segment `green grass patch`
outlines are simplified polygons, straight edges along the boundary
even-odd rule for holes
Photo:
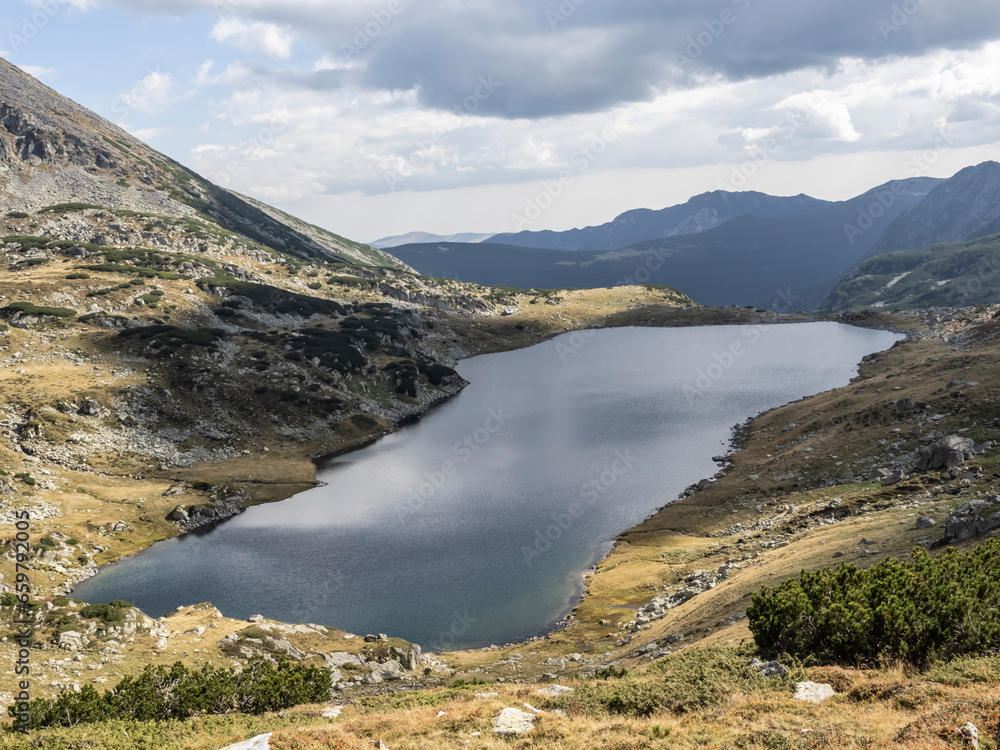
[[[103,209],[103,206],[88,203],[78,202],[68,202],[51,205],[41,209],[37,212],[40,214],[52,213],[53,214],[59,214],[71,212],[77,212],[92,209]]]
[[[14,314],[19,313],[26,315],[48,316],[60,318],[67,318],[75,316],[77,314],[75,310],[69,308],[57,307],[39,306],[29,302],[21,302],[13,303],[3,308],[3,312]]]

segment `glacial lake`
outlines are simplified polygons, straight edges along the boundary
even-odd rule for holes
[[[125,599],[155,617],[187,604],[210,601],[229,617],[244,618],[257,613],[285,622],[314,622],[360,634],[381,632],[415,641],[429,652],[499,644],[541,633],[571,611],[582,593],[583,574],[609,551],[615,537],[676,498],[685,487],[718,471],[711,458],[726,451],[733,426],[760,412],[802,397],[847,384],[864,355],[890,347],[901,336],[827,322],[769,326],[728,326],[666,329],[626,328],[567,334],[527,349],[466,359],[456,369],[471,385],[424,418],[362,450],[320,463],[322,485],[279,503],[255,507],[211,529],[156,544],[144,552],[111,565],[77,587],[73,596],[93,603]]]

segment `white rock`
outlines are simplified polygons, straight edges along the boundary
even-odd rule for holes
[[[323,709],[321,713],[322,718],[330,719],[337,718],[341,714],[342,710],[342,706],[331,706]]]
[[[494,733],[503,736],[514,736],[524,734],[530,732],[534,727],[535,715],[515,708],[505,708],[493,719]]]
[[[557,685],[551,685],[544,688],[534,691],[538,694],[549,697],[555,697],[572,691],[573,689],[565,686]]]
[[[269,740],[272,733],[267,733],[236,744],[225,747],[223,750],[269,750],[270,746]]]
[[[827,684],[811,682],[806,682],[796,683],[794,698],[800,700],[816,703],[820,703],[836,695],[836,693],[831,685]]]

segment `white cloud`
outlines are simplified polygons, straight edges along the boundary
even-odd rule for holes
[[[151,141],[162,135],[172,134],[175,131],[171,128],[150,127],[150,128],[131,129],[129,132],[137,138],[145,142]]]
[[[235,18],[223,18],[216,23],[211,32],[211,37],[220,42],[227,42],[246,52],[259,53],[275,59],[286,59],[290,57],[295,35],[289,28],[263,22],[248,22]]]
[[[56,77],[58,71],[54,68],[32,65],[23,65],[16,66],[26,73],[44,82],[49,83]]]
[[[166,112],[172,102],[173,80],[171,74],[165,74],[158,71],[151,71],[148,75],[141,79],[128,91],[121,92],[115,102],[113,109],[116,115],[122,118],[126,118],[134,111],[150,114],[157,114]]]

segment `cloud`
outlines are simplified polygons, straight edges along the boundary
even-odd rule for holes
[[[58,71],[54,68],[32,65],[21,65],[16,66],[29,75],[44,82],[51,83],[56,76]]]
[[[248,22],[235,18],[225,18],[219,20],[212,29],[211,36],[219,42],[227,42],[244,51],[262,54],[268,57],[278,59],[286,59],[290,57],[295,35],[288,29],[270,23],[256,22]]]
[[[146,128],[134,129],[130,131],[135,137],[145,142],[148,142],[162,135],[172,134],[175,131],[171,128],[163,128],[154,127],[150,128]]]
[[[947,4],[918,0],[874,4],[869,0],[725,0],[707,5],[701,0],[675,0],[670,3],[630,0],[602,3],[589,0],[482,0],[466,3],[443,0],[369,0],[324,3],[312,0],[208,0],[90,0],[146,11],[157,10],[174,14],[216,9],[220,1],[226,11],[212,35],[245,50],[287,60],[293,38],[309,39],[323,50],[326,62],[318,68],[313,88],[337,88],[345,84],[341,77],[318,77],[319,72],[357,68],[350,83],[373,90],[418,90],[421,105],[448,111],[467,97],[481,75],[493,75],[504,87],[477,114],[509,118],[541,118],[601,111],[618,105],[653,100],[665,91],[698,87],[702,81],[718,78],[730,81],[761,79],[808,69],[833,69],[845,58],[874,62],[898,57],[919,57],[942,49],[971,50],[999,36],[1000,4],[974,0],[951,0]]]
[[[172,102],[173,80],[171,74],[165,74],[153,69],[148,75],[141,79],[129,90],[119,93],[113,106],[113,110],[117,116],[124,119],[135,111],[148,114],[158,114],[166,112]]]

